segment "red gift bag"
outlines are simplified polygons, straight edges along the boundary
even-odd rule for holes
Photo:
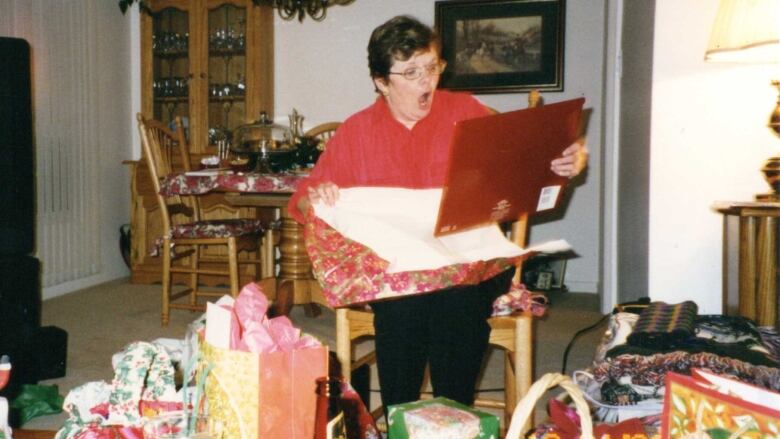
[[[204,365],[214,365],[207,377],[205,391],[209,407],[209,418],[218,424],[225,437],[241,439],[272,438],[310,439],[313,435],[316,401],[316,378],[327,375],[328,349],[324,346],[296,348],[290,351],[279,351],[268,353],[255,353],[214,347],[203,341],[201,345]]]

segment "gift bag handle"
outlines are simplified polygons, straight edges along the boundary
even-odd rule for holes
[[[581,439],[593,439],[593,429],[591,416],[589,407],[580,388],[567,376],[557,373],[547,373],[534,383],[526,394],[517,405],[513,413],[506,439],[520,439],[522,432],[521,430],[526,423],[535,407],[539,399],[548,389],[559,386],[565,389],[573,401],[580,419],[581,431]]]

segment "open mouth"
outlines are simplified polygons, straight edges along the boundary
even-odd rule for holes
[[[422,107],[426,107],[430,105],[432,94],[431,92],[425,92],[420,96],[418,101],[420,106]]]

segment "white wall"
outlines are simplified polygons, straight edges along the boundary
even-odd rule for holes
[[[703,59],[718,2],[694,0],[658,0],[655,19],[650,195],[649,285],[652,299],[675,303],[687,299],[695,300],[703,313],[720,313],[721,307],[722,219],[710,207],[715,200],[751,200],[755,194],[768,191],[759,171],[764,160],[780,150],[780,141],[765,126],[778,94],[770,85],[770,79],[780,77],[780,66],[706,64]]]
[[[615,289],[605,284],[605,299],[602,303],[602,310],[607,313],[615,303],[622,303],[649,296],[648,285],[648,245],[650,128],[652,101],[653,44],[655,0],[644,0],[640,2],[620,2],[622,22],[615,23],[615,28],[620,29],[619,96],[615,117],[618,128],[615,144],[625,147],[612,148],[617,186],[605,194],[615,194],[616,205],[605,218],[605,228],[616,242],[615,266],[605,268],[614,270],[614,275],[617,282]],[[609,229],[607,223],[614,219],[615,231]]]
[[[130,40],[126,37],[130,32],[132,17],[120,14],[116,1],[91,0],[97,15],[98,23],[96,45],[98,62],[102,67],[99,72],[94,72],[98,95],[98,149],[100,169],[99,180],[101,185],[98,209],[101,218],[100,241],[100,251],[102,266],[100,275],[90,281],[90,285],[129,276],[129,270],[121,257],[119,246],[119,226],[130,222],[130,196],[128,167],[121,162],[132,157],[134,125],[128,125],[126,121],[135,119],[131,109],[131,83],[140,75],[133,75],[130,68]],[[85,286],[83,281],[80,289]]]
[[[375,97],[367,66],[366,47],[371,30],[396,14],[410,14],[430,25],[434,24],[434,0],[396,0],[392,1],[360,0],[348,6],[331,8],[323,23],[307,19],[302,23],[275,18],[275,115],[278,122],[286,123],[286,116],[295,108],[305,116],[305,128],[327,121],[341,120],[374,101]],[[569,261],[565,282],[574,291],[598,292],[599,278],[601,186],[602,106],[605,18],[605,0],[595,0],[586,2],[572,1],[567,2],[564,93],[544,93],[548,103],[583,96],[587,98],[586,106],[592,109],[587,134],[587,141],[591,151],[590,167],[583,185],[577,187],[563,219],[535,226],[530,239],[535,242],[555,238],[564,238],[571,242],[580,257]],[[526,107],[527,94],[499,94],[478,96],[487,104],[501,111]]]

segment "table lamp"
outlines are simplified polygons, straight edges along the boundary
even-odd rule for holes
[[[768,63],[780,63],[780,0],[721,0],[704,60],[712,62]],[[773,189],[772,193],[757,195],[758,200],[780,201],[780,156],[776,155],[767,160],[761,169],[765,179]],[[776,105],[770,116],[768,125],[776,134],[780,136],[780,95]],[[771,83],[780,91],[780,81],[775,80]]]

